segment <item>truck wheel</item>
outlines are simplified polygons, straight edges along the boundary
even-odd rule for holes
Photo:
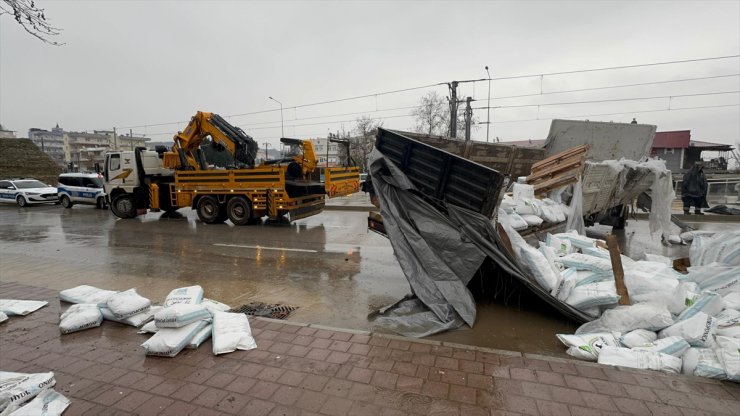
[[[207,224],[214,224],[219,222],[219,220],[223,214],[223,210],[218,201],[214,196],[206,195],[199,199],[196,207],[197,215],[201,221]]]
[[[27,206],[27,202],[24,196],[20,195],[16,198],[17,205],[20,207],[24,207]]]
[[[120,218],[128,219],[136,217],[136,209],[133,196],[128,194],[122,194],[115,197],[111,203],[111,210],[114,214]]]
[[[230,199],[228,202],[226,211],[229,219],[235,225],[240,225],[238,226],[246,225],[252,222],[252,212],[251,205],[248,199],[244,197],[238,196]]]
[[[61,198],[61,203],[64,208],[72,208],[73,204],[73,203],[68,196],[64,195]]]

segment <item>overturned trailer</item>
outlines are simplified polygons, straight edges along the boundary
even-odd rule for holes
[[[487,258],[569,319],[581,323],[590,320],[586,314],[560,301],[538,285],[535,280],[524,271],[514,255],[505,232],[494,225],[493,219],[504,190],[505,176],[498,171],[410,138],[399,132],[380,128],[378,132],[374,150],[369,159],[372,187],[369,191],[378,196],[381,214],[371,214],[368,219],[368,228],[390,238],[395,253],[417,299],[405,299],[374,316],[375,321],[386,327],[408,336],[424,336],[466,324],[472,326],[475,320],[475,301],[466,286]]]

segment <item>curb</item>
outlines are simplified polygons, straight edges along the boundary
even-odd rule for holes
[[[333,211],[352,211],[363,212],[376,211],[380,209],[372,205],[363,205],[359,206],[355,205],[324,205],[324,211],[330,210]]]

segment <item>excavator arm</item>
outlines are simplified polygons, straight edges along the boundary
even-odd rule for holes
[[[258,149],[257,143],[241,129],[232,125],[217,114],[198,111],[185,129],[174,136],[174,144],[171,152],[164,153],[164,165],[169,168],[192,170],[202,170],[207,169],[207,164],[200,147],[204,139],[209,136],[212,138],[213,142],[227,150],[233,157],[238,167],[253,167]]]

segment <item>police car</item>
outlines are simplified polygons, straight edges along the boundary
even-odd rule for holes
[[[94,205],[101,210],[106,207],[104,190],[102,177],[98,174],[84,173],[66,173],[60,175],[58,179],[59,184],[57,189],[60,202],[66,208],[72,208],[73,205],[80,204]]]
[[[54,203],[59,203],[56,188],[34,179],[13,179],[9,180],[0,180],[0,202],[11,203],[16,203],[19,207],[24,207],[31,204]]]

